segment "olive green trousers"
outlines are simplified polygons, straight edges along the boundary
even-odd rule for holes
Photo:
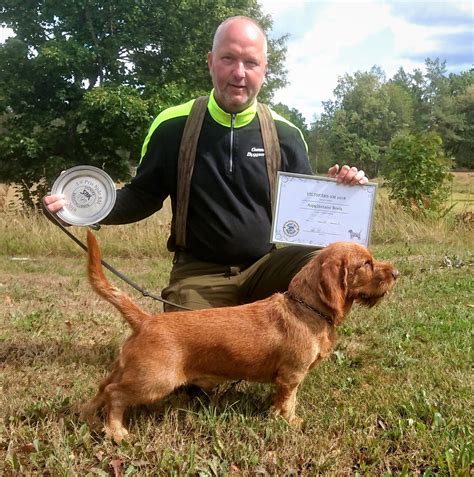
[[[230,266],[200,261],[185,252],[176,252],[171,273],[169,286],[162,291],[162,297],[171,302],[192,309],[200,309],[244,304],[265,298],[276,292],[284,292],[295,274],[301,269],[318,250],[317,248],[301,246],[288,246],[274,249],[252,264]],[[164,312],[180,310],[165,303]]]

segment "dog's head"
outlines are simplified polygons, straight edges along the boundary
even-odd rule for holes
[[[289,286],[289,292],[322,312],[331,316],[336,324],[340,323],[344,317],[349,311],[354,301],[366,306],[372,307],[376,304],[392,289],[399,274],[398,270],[391,264],[387,262],[376,261],[365,246],[352,242],[337,242],[326,247],[316,254],[300,272],[294,277]]]

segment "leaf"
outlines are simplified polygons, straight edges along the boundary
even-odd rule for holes
[[[25,444],[20,447],[20,451],[26,453],[33,453],[37,452],[37,451],[34,444],[32,443],[29,443]]]
[[[121,468],[123,464],[123,463],[122,459],[118,458],[115,458],[111,460],[110,464],[113,469],[114,473],[114,477],[121,477],[122,473],[121,472]]]

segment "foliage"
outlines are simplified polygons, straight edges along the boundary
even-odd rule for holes
[[[453,154],[456,159],[456,165],[459,167],[474,168],[474,82],[468,86],[463,93],[455,97],[455,107],[463,117],[463,123],[458,134],[459,140],[454,142],[451,147]]]
[[[378,69],[374,67],[370,73],[356,72],[353,77],[347,74],[339,79],[337,87],[334,91],[335,99],[323,103],[324,112],[313,127],[315,138],[314,142],[317,150],[321,144],[326,144],[331,152],[331,156],[327,163],[347,163],[365,170],[368,175],[372,177],[378,175],[382,154],[390,139],[396,131],[409,127],[413,122],[413,113],[407,92],[396,85],[384,82],[384,74]]]
[[[301,131],[306,142],[308,142],[309,136],[309,131],[304,116],[295,108],[291,108],[286,105],[281,103],[276,104],[272,105],[272,109],[294,125]]]
[[[316,153],[319,170],[333,163],[349,163],[363,169],[371,176],[377,175],[387,160],[387,150],[393,137],[406,131],[413,134],[434,131],[443,139],[443,148],[446,156],[454,156],[457,166],[474,167],[473,155],[474,107],[473,99],[474,71],[448,75],[445,61],[426,59],[424,72],[418,69],[408,74],[402,68],[388,81],[380,68],[375,67],[369,72],[357,72],[353,75],[347,74],[340,78],[334,91],[334,99],[323,103],[323,112],[318,120],[312,125],[309,135],[312,154]]]
[[[297,109],[288,107],[287,105],[280,103],[272,105],[272,109],[300,129],[305,137],[307,136],[308,132],[308,127],[306,121],[304,117]]]
[[[442,138],[445,151],[447,156],[454,156],[458,167],[474,168],[474,162],[472,154],[472,133],[474,125],[473,101],[469,91],[474,85],[474,69],[457,74],[451,73],[447,74],[446,62],[438,59],[433,60],[428,58],[425,62],[425,73],[417,69],[411,74],[407,74],[401,68],[391,81],[401,86],[410,94],[414,108],[415,123],[411,130],[417,132],[435,130]]]
[[[0,23],[14,30],[15,35],[0,46],[0,155],[0,181],[21,183],[24,200],[31,206],[41,196],[61,170],[79,164],[91,164],[105,169],[115,180],[128,179],[130,167],[138,161],[141,142],[152,119],[160,110],[209,91],[211,84],[206,62],[206,55],[211,46],[213,33],[220,22],[228,16],[242,14],[255,18],[267,32],[271,30],[272,22],[254,0],[221,0],[217,1],[167,0],[163,2],[122,0],[78,3],[72,0],[28,1],[6,0],[2,5]],[[286,73],[283,67],[286,51],[285,36],[269,41],[269,72],[260,99],[270,101],[275,89],[285,84]]]
[[[452,179],[450,172],[453,163],[445,155],[442,145],[442,139],[436,132],[411,134],[403,133],[396,135],[391,141],[383,173],[390,191],[390,196],[406,209],[418,212],[424,212],[429,211],[440,212],[444,205],[449,191],[449,184]]]

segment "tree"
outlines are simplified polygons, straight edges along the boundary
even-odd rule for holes
[[[414,130],[419,131],[426,131],[430,116],[429,106],[426,100],[426,96],[425,92],[426,88],[426,79],[423,73],[420,69],[416,69],[411,73],[406,73],[401,67],[390,82],[404,89],[410,96],[412,100],[414,117]]]
[[[320,118],[313,126],[312,134],[316,135],[315,142],[319,150],[326,154],[330,151],[330,158],[321,158],[317,161],[326,165],[332,162],[349,163],[363,169],[371,176],[378,175],[379,169],[383,154],[391,139],[396,132],[409,127],[413,122],[413,111],[411,97],[400,85],[385,83],[385,76],[379,68],[375,67],[369,72],[357,72],[352,76],[347,74],[339,79],[334,92],[335,99],[323,103],[324,111]]]
[[[403,207],[416,213],[426,213],[427,211],[440,212],[444,205],[449,191],[449,184],[452,178],[450,173],[452,166],[451,160],[447,158],[443,149],[441,136],[434,132],[426,133],[401,133],[395,136],[391,141],[384,166],[383,173],[390,192],[390,197],[395,200]]]
[[[128,178],[131,164],[137,163],[142,140],[153,117],[163,108],[209,91],[211,84],[205,58],[217,25],[228,16],[242,14],[255,18],[267,32],[272,28],[271,18],[264,15],[255,0],[220,0],[216,1],[166,0],[159,2],[126,0],[85,2],[51,0],[47,2],[36,0],[4,0],[1,10],[1,25],[14,29],[15,35],[0,46],[0,113],[2,132],[0,139],[0,181],[22,183],[25,197],[31,197],[29,193],[33,185],[38,186],[35,196],[40,196],[62,169],[79,164],[91,164],[104,168],[116,180]],[[271,100],[274,90],[287,82],[284,67],[286,36],[269,42],[269,73],[260,98]]]
[[[472,119],[466,112],[465,104],[458,98],[464,97],[468,88],[474,84],[474,70],[457,74],[447,74],[446,62],[438,58],[434,59],[426,58],[425,63],[425,73],[418,69],[411,74],[405,73],[401,68],[394,77],[392,82],[404,88],[412,97],[414,108],[414,117],[415,121],[412,130],[420,132],[437,131],[442,138],[445,150],[447,155],[456,157],[458,164],[464,164],[465,151],[463,147],[462,157],[459,157],[461,143],[465,142],[465,134],[472,129]]]
[[[426,73],[419,70],[407,74],[401,67],[393,78],[387,81],[382,71],[375,67],[369,72],[357,72],[353,75],[347,74],[340,78],[334,92],[334,99],[324,102],[321,117],[312,125],[309,135],[309,142],[317,152],[319,170],[334,162],[346,162],[362,168],[371,176],[377,175],[386,160],[387,150],[393,137],[403,133],[420,134],[434,132],[440,136],[445,155],[449,157],[455,156],[457,166],[473,167],[473,133],[474,127],[472,87],[474,83],[474,71],[447,75],[445,61],[426,59]]]
[[[463,94],[461,94],[455,98],[457,111],[463,116],[462,128],[458,133],[459,140],[452,146],[452,150],[455,157],[457,166],[472,169],[474,168],[474,82],[468,86]]]
[[[305,119],[302,113],[295,108],[291,108],[286,105],[281,103],[276,104],[272,105],[272,109],[300,129],[305,137],[306,138],[308,131],[308,127]]]

